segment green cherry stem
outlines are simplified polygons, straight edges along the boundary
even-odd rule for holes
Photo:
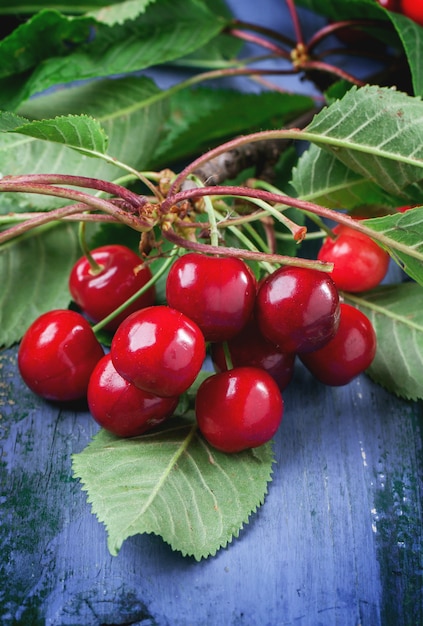
[[[93,326],[94,333],[96,333],[104,328],[110,322],[136,300],[144,293],[155,284],[156,284],[159,279],[167,270],[173,262],[175,257],[179,251],[179,246],[174,246],[171,250],[168,257],[154,274],[152,278],[141,288],[129,298],[120,306],[102,320]]]

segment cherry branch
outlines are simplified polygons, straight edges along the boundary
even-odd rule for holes
[[[216,186],[214,187],[204,187],[184,190],[169,196],[161,205],[161,211],[163,215],[167,214],[171,207],[181,202],[189,200],[194,200],[207,195],[213,195],[249,198],[257,198],[269,203],[274,203],[294,207],[298,209],[345,225],[352,229],[363,233],[375,240],[385,247],[400,251],[420,260],[423,260],[423,254],[406,245],[391,239],[367,226],[360,220],[355,219],[346,214],[303,200],[282,194],[278,194],[258,189],[253,189],[237,186]]]
[[[273,254],[233,247],[215,246],[209,244],[205,244],[195,241],[187,240],[173,231],[170,227],[162,229],[162,234],[165,239],[178,246],[190,250],[207,254],[220,255],[231,257],[239,258],[252,261],[273,263],[283,265],[288,265],[313,269],[329,272],[333,270],[333,264],[327,263],[322,261],[306,259],[283,255]]]
[[[12,183],[24,185],[38,184],[39,185],[54,185],[58,184],[93,189],[107,193],[113,196],[120,197],[133,207],[138,210],[145,204],[145,198],[120,185],[101,179],[63,174],[27,174],[29,175],[6,176],[0,179],[0,187]]]

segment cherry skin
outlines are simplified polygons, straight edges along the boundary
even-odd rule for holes
[[[25,383],[36,394],[48,400],[59,401],[71,401],[85,398],[90,376],[95,366],[104,354],[103,350],[87,320],[77,312],[59,309],[48,312],[37,318],[28,328],[21,341],[18,353],[18,368]]]
[[[139,310],[127,317],[118,328],[112,340],[110,353],[114,366],[120,375],[141,389],[159,396],[169,397],[178,396],[187,390],[194,381],[202,367],[205,357],[205,340],[198,326],[183,313],[165,305],[158,305]]]
[[[242,367],[216,374],[204,380],[197,391],[195,412],[199,430],[210,445],[223,452],[232,453],[260,446],[270,440],[278,429],[282,419],[284,406],[281,392],[272,377],[266,371],[253,367]]]
[[[171,416],[176,408],[179,398],[175,397],[164,398],[145,392],[120,376],[113,365],[110,354],[106,354],[97,364],[90,378],[87,394],[88,406],[92,416],[97,423],[105,429],[119,437],[131,437],[140,435],[158,426]]]
[[[243,330],[227,342],[227,344],[233,367],[250,366],[259,368],[268,372],[276,382],[281,392],[285,389],[292,379],[296,354],[281,352],[274,344],[263,337],[254,318],[253,317]],[[217,372],[227,371],[228,367],[226,361],[224,342],[211,343],[210,350],[213,363]]]
[[[144,265],[140,257],[133,251],[125,246],[112,244],[96,248],[90,253],[101,269],[97,271],[92,268],[86,256],[80,258],[73,267],[69,279],[69,289],[72,297],[75,302],[92,321],[98,322],[106,317],[144,286],[152,277],[149,267]],[[107,325],[107,329],[114,331],[125,318],[134,311],[154,304],[155,298],[155,288],[152,286]]]
[[[334,267],[331,276],[337,286],[341,290],[353,293],[367,291],[379,285],[387,273],[390,260],[389,254],[367,235],[343,225],[338,225],[333,230],[335,238],[327,238],[317,254],[319,260],[333,263]]]
[[[397,12],[401,11],[400,10],[400,1],[402,0],[377,0],[378,3],[384,8],[390,11]]]
[[[423,27],[423,0],[400,0],[400,12],[404,15]]]
[[[300,355],[300,359],[310,372],[322,383],[333,386],[341,386],[348,383],[370,366],[376,353],[377,343],[375,331],[368,317],[358,309],[346,303],[342,303],[339,328],[334,338],[321,349],[311,353]]]
[[[277,345],[282,352],[289,353],[308,352],[320,348],[335,335],[339,322],[339,295],[335,284],[328,274],[314,269],[287,266],[278,269],[263,281],[258,292],[255,312],[260,331],[267,339]]]
[[[249,267],[240,259],[225,257],[212,257],[195,253],[187,253],[175,261],[169,272],[166,284],[166,299],[170,306],[183,312],[196,322],[202,331],[207,341],[225,341],[239,332],[245,325],[249,319],[254,306],[256,291],[256,281]]]

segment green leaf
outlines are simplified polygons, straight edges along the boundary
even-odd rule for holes
[[[309,97],[275,93],[250,94],[224,89],[195,88],[177,93],[170,100],[171,110],[166,126],[163,140],[158,147],[155,157],[161,163],[170,159],[174,162],[205,149],[239,133],[281,126],[289,120],[313,107],[313,102]]]
[[[87,41],[90,35],[90,30],[94,23],[93,19],[82,17],[74,17],[66,16],[55,10],[45,9],[23,22],[9,35],[0,41],[0,78],[17,75],[32,68],[45,59],[55,56],[64,56],[68,55],[72,47]]]
[[[303,137],[329,151],[346,166],[364,178],[372,181],[386,191],[396,196],[401,196],[403,190],[421,182],[423,178],[423,104],[420,98],[409,96],[392,88],[383,88],[376,86],[367,86],[362,88],[353,87],[341,100],[335,102],[317,114],[307,128]]]
[[[134,20],[112,27],[98,25],[94,39],[82,45],[78,46],[65,57],[51,57],[38,66],[24,82],[14,88],[13,83],[5,84],[0,92],[0,108],[9,109],[28,99],[32,95],[39,93],[59,84],[65,84],[83,80],[130,73],[168,62],[186,55],[202,46],[222,31],[228,21],[208,10],[206,6],[195,0],[162,0],[149,5],[144,13]]]
[[[382,234],[390,240],[402,244],[405,248],[402,250],[395,248],[394,254],[397,261],[403,268],[406,273],[423,286],[423,207],[418,208],[414,208],[403,213],[399,213],[375,219],[367,220],[363,223],[371,228],[375,231]],[[415,253],[420,253],[420,258],[416,258]],[[409,255],[412,250],[414,256]]]
[[[75,225],[63,224],[36,232],[32,232],[30,237],[24,237],[2,246],[0,253],[0,280],[2,287],[0,293],[1,322],[0,327],[0,346],[9,346],[18,341],[31,323],[41,314],[49,310],[59,308],[67,308],[70,300],[68,288],[68,277],[73,264],[81,254]]]
[[[135,19],[146,10],[147,6],[157,0],[126,0],[126,1],[108,5],[89,13],[89,15],[95,18],[97,22],[111,26],[115,24],[122,24],[126,21]]]
[[[109,549],[112,555],[116,555],[125,539],[138,533],[153,533],[159,535],[175,550],[200,560],[214,554],[236,537],[253,512],[263,503],[271,475],[273,458],[271,444],[233,455],[222,454],[210,447],[198,433],[195,423],[192,419],[174,417],[170,419],[165,427],[155,432],[131,439],[121,439],[101,430],[85,450],[73,456],[73,474],[81,479],[94,513],[107,528]]]
[[[34,138],[56,143],[60,143],[79,150],[85,154],[96,153],[105,154],[107,147],[108,139],[104,130],[101,126],[98,121],[86,115],[76,115],[60,116],[50,119],[32,122],[28,120],[22,122],[22,118],[16,117],[16,125],[12,128],[12,123],[11,114],[7,112],[0,112],[0,132],[14,132],[26,135]]]
[[[423,77],[421,69],[421,60],[423,52],[423,28],[412,20],[399,13],[393,12],[389,12],[389,16],[397,31],[405,51],[411,74],[414,92],[416,95],[423,96]]]
[[[108,79],[61,90],[32,100],[19,111],[28,118],[42,119],[58,115],[77,115],[83,111],[88,115],[94,116],[109,138],[108,154],[122,162],[140,170],[150,166],[152,155],[161,139],[168,108],[160,91],[152,81],[144,77],[130,77],[119,79]],[[63,145],[38,140],[20,135],[4,134],[0,136],[0,172],[5,175],[45,172],[82,175],[111,180],[122,174],[122,170],[100,159],[93,159]],[[48,209],[58,205],[57,199],[27,194],[2,194],[0,196],[0,213]]]
[[[323,150],[316,145],[311,145],[309,149],[305,151],[298,161],[297,165],[293,170],[292,183],[299,198],[313,202],[329,208],[340,209],[350,209],[371,204],[383,207],[394,207],[404,204],[404,199],[395,198],[366,177],[351,170],[330,152]]]
[[[376,356],[367,372],[371,378],[391,392],[401,397],[412,400],[423,399],[423,379],[422,375],[423,363],[423,290],[421,286],[414,283],[404,283],[397,285],[392,285],[380,287],[362,296],[354,296],[350,294],[344,294],[345,300],[358,307],[369,317],[376,331],[378,344]]]

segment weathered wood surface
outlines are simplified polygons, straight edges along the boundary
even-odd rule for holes
[[[86,411],[61,410],[35,397],[20,380],[16,368],[16,349],[0,352],[1,475],[0,620],[1,625],[98,626],[105,624],[136,624],[140,626],[269,625],[416,626],[423,623],[422,485],[422,404],[401,401],[362,376],[345,388],[326,388],[313,381],[299,364],[292,387],[285,393],[286,414],[275,444],[277,463],[266,503],[228,548],[200,564],[173,551],[157,537],[140,535],[127,540],[117,558],[107,552],[105,530],[91,513],[79,483],[71,477],[71,454],[83,449],[97,428]]]

